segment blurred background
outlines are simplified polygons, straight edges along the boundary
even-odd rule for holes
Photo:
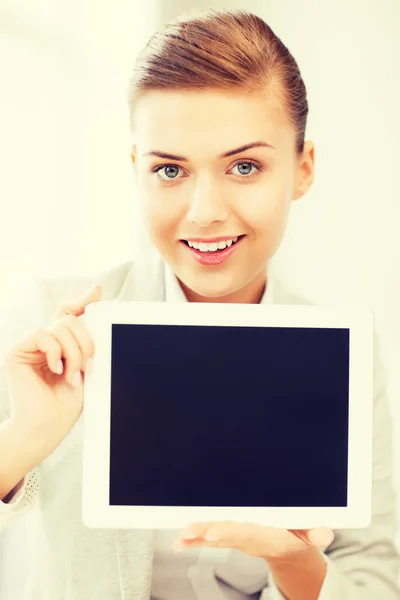
[[[207,7],[210,3],[173,0],[122,0],[112,2],[40,0],[30,4],[19,0],[0,0],[0,290],[0,308],[25,285],[30,277],[95,273],[130,258],[136,252],[142,233],[138,213],[129,155],[130,140],[126,99],[127,85],[135,55],[163,22],[189,9]],[[377,329],[380,335],[395,426],[395,477],[400,499],[400,245],[399,150],[400,128],[400,4],[399,0],[340,0],[321,2],[317,0],[266,0],[239,2],[213,0],[214,8],[244,8],[261,16],[283,40],[299,64],[308,92],[310,110],[307,137],[316,143],[316,182],[306,198],[293,206],[288,232],[273,264],[282,281],[317,304],[347,303],[370,306],[375,312]],[[12,563],[10,551],[5,559]]]

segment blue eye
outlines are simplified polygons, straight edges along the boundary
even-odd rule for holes
[[[257,171],[262,170],[252,161],[242,161],[237,163],[236,164],[232,170],[236,168],[237,168],[239,172],[234,174],[238,174],[244,176],[248,176],[252,174],[254,169]]]
[[[181,168],[175,165],[165,165],[155,169],[154,172],[156,172],[160,178],[164,180],[164,181],[178,178],[179,173]],[[161,175],[162,172],[164,176]]]

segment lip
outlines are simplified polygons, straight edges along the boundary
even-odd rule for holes
[[[219,265],[223,263],[234,254],[246,236],[238,236],[239,237],[238,241],[230,246],[222,250],[214,252],[201,252],[189,246],[183,241],[180,242],[189,253],[194,260],[199,263],[206,266],[212,266]],[[212,243],[212,241],[223,241],[227,239],[232,239],[234,238],[214,238],[211,242],[211,238],[207,243]],[[190,239],[190,241],[198,241],[195,239]],[[199,244],[201,241],[205,242],[204,238],[203,240],[199,240]]]
[[[232,240],[236,238],[240,237],[240,235],[234,235],[230,236],[226,235],[228,236],[223,236],[211,238],[200,238],[196,237],[192,238],[182,238],[186,241],[198,243],[212,243],[229,240]]]

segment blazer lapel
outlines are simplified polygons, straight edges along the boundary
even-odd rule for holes
[[[139,258],[133,261],[120,290],[114,300],[142,301],[140,302],[153,301],[165,301],[164,264],[160,256],[155,249],[146,247],[142,251]]]

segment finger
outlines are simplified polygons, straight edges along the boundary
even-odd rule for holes
[[[309,530],[288,530],[292,535],[296,537],[304,543],[309,546],[313,546],[314,544],[310,541],[308,533],[309,533]]]
[[[322,548],[326,548],[333,542],[334,536],[332,529],[322,527],[308,530],[289,530],[291,533],[300,539],[308,545],[317,547]]]
[[[69,383],[74,387],[78,387],[81,382],[81,375],[80,371],[84,369],[83,360],[81,351],[77,342],[71,330],[64,325],[58,323],[44,330],[49,333],[60,343],[62,350],[62,356],[65,361],[65,367],[64,369],[65,375]]]
[[[199,538],[203,538],[208,528],[209,528],[214,524],[210,522],[208,523],[193,523],[184,528],[181,532],[180,536],[186,540],[190,540]]]
[[[13,347],[8,357],[7,363],[7,367],[11,369],[15,366],[21,364],[38,364],[42,362],[41,355],[45,355],[47,364],[50,370],[58,375],[63,372],[62,355],[62,348],[58,341],[50,334],[41,328]],[[41,354],[35,357],[36,352]]]
[[[214,523],[206,522],[208,523],[193,523],[187,526],[181,530],[180,535],[174,542],[172,546],[173,550],[177,551],[181,551],[186,548],[192,546],[203,546],[210,545],[209,541],[204,540],[204,536],[207,531]]]
[[[62,348],[59,342],[50,334],[43,330],[40,330],[36,333],[34,341],[37,349],[45,355],[48,367],[53,373],[61,375],[64,369],[62,359]]]
[[[248,545],[249,540],[257,541],[267,535],[269,528],[251,523],[230,521],[223,521],[210,524],[204,534],[204,540],[220,547],[230,547],[241,548]]]
[[[82,357],[82,369],[85,373],[89,364],[88,361],[93,357],[95,350],[94,342],[85,324],[78,317],[71,315],[67,315],[57,321],[58,325],[67,327],[72,333],[79,347]]]
[[[79,316],[83,315],[86,306],[91,303],[97,301],[101,300],[102,291],[102,287],[99,285],[95,285],[88,291],[83,295],[78,298],[67,301],[59,305],[56,310],[54,315],[53,320],[57,320],[62,317],[66,315],[70,315]]]
[[[240,547],[245,545],[250,538],[260,537],[260,533],[264,533],[264,527],[252,524],[229,521],[213,522],[191,524],[182,531],[180,537],[176,542],[177,546],[183,545],[185,546],[194,545],[199,546],[234,547]]]
[[[312,529],[308,531],[308,537],[312,544],[317,547],[321,548],[325,548],[331,545],[334,539],[334,534],[332,530],[328,528],[322,528],[318,528]]]
[[[178,546],[186,547],[195,546],[211,546],[221,548],[234,548],[245,551],[258,548],[260,553],[264,547],[271,546],[282,547],[280,546],[290,544],[291,532],[285,529],[264,526],[252,523],[227,521],[219,522],[193,524],[184,529],[180,538],[176,541]],[[303,545],[305,540],[304,540],[300,533],[296,531],[295,533],[300,540]],[[192,532],[197,534],[197,538],[191,537]],[[306,538],[306,543],[310,544]]]

